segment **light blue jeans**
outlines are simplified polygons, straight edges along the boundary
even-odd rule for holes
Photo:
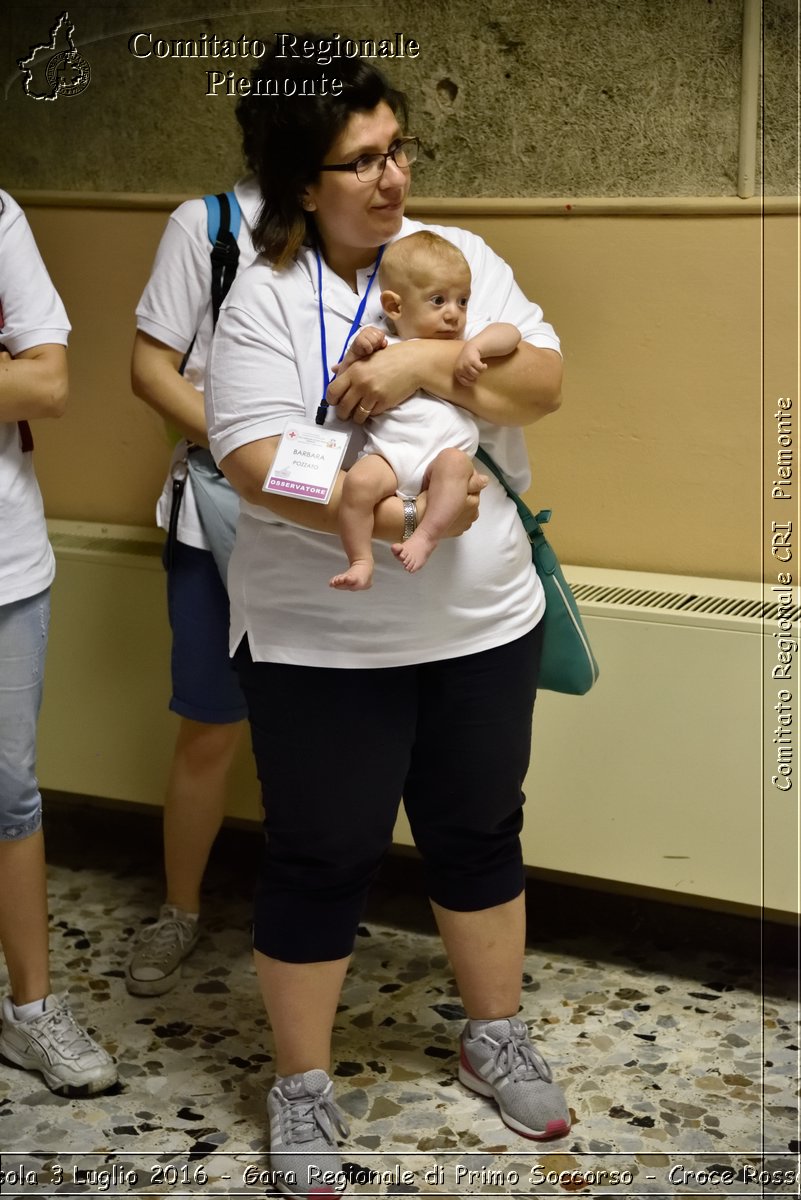
[[[36,744],[36,725],[42,698],[44,665],[50,613],[50,590],[46,590],[34,596],[0,606],[0,840],[22,839],[36,832],[41,824],[41,797],[35,772]]]

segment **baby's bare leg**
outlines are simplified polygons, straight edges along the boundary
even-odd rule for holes
[[[339,511],[339,532],[350,564],[349,570],[330,579],[330,587],[346,590],[363,590],[371,587],[374,564],[372,546],[375,507],[381,499],[394,495],[397,485],[395,473],[387,461],[378,454],[368,454],[356,462],[346,474]]]
[[[439,452],[428,470],[428,495],[425,514],[419,526],[407,541],[392,545],[392,551],[408,571],[415,572],[423,566],[463,507],[467,493],[468,482],[474,470],[471,458],[461,450],[452,447]]]

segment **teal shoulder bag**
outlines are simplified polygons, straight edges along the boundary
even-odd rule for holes
[[[589,691],[599,676],[599,669],[591,648],[575,599],[554,551],[545,537],[542,526],[550,520],[552,510],[543,510],[535,516],[508,483],[499,468],[483,448],[479,447],[475,456],[498,480],[516,506],[532,548],[532,558],[545,593],[546,607],[543,619],[544,634],[538,686],[542,689],[568,694],[581,695]]]

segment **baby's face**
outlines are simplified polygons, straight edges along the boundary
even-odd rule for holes
[[[441,270],[424,284],[410,283],[401,291],[401,314],[394,322],[399,335],[404,338],[424,338],[457,339],[463,336],[470,293],[470,272],[453,271],[449,275]]]

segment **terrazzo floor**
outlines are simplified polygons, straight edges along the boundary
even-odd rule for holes
[[[421,904],[396,889],[367,914],[338,1014],[335,1037],[337,1097],[352,1127],[344,1152],[353,1196],[799,1195],[798,976],[793,962],[767,967],[753,937],[722,950],[605,926],[588,905],[582,936],[541,933],[550,924],[541,912],[527,958],[522,1012],[568,1094],[576,1123],[567,1139],[546,1144],[527,1142],[503,1126],[492,1103],[466,1091],[455,1079],[462,1010],[440,942],[409,914]],[[101,852],[102,827],[87,841],[80,833],[81,814],[48,827],[54,990],[63,991],[118,1060],[121,1082],[111,1093],[86,1100],[56,1098],[35,1076],[0,1063],[0,1194],[6,1195],[271,1196],[264,1101],[272,1073],[270,1033],[257,994],[249,947],[249,888],[256,856],[242,855],[243,834],[216,855],[209,876],[203,935],[177,989],[158,999],[131,998],[124,988],[123,968],[132,939],[161,900],[151,835],[141,844],[126,834],[112,861]]]

